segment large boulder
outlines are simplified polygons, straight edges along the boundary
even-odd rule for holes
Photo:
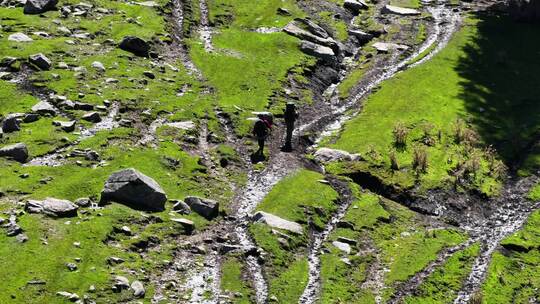
[[[26,204],[25,208],[27,212],[34,213],[41,213],[49,216],[56,217],[72,217],[77,216],[77,212],[78,206],[70,201],[53,198],[47,198],[42,201],[33,200],[29,200]]]
[[[360,156],[357,154],[352,154],[348,152],[340,150],[327,148],[321,148],[314,153],[314,157],[316,161],[323,163],[338,161],[352,161],[359,160]]]
[[[121,49],[130,52],[138,56],[142,56],[147,57],[149,53],[150,49],[150,45],[147,42],[140,38],[133,36],[127,36],[123,38],[124,39],[120,42],[119,47]]]
[[[207,219],[210,220],[218,216],[219,212],[219,203],[213,200],[192,196],[188,196],[190,197],[186,197],[184,201],[191,209],[193,211]]]
[[[9,114],[2,122],[2,129],[4,133],[8,133],[15,132],[20,130],[20,126],[21,118],[25,115],[21,113],[15,113],[13,114]]]
[[[260,222],[264,223],[273,228],[275,228],[289,231],[296,234],[303,234],[303,229],[301,225],[297,223],[290,221],[284,219],[272,214],[260,211],[253,215],[252,220],[255,222]]]
[[[26,0],[26,2],[23,10],[24,14],[40,14],[50,10],[53,10],[58,2],[58,0]]]
[[[130,168],[113,173],[106,182],[102,191],[100,204],[102,204],[113,201],[126,204],[138,209],[153,211],[163,211],[165,208],[165,203],[167,199],[165,192],[156,181],[149,177],[134,169]]]
[[[18,143],[12,145],[6,146],[2,148],[0,148],[0,157],[7,157],[15,160],[21,163],[25,163],[28,159],[29,153],[28,155],[28,150],[26,145],[22,143]]]
[[[42,53],[38,53],[38,54],[31,55],[29,58],[30,63],[31,63],[38,67],[39,69],[44,70],[48,70],[51,68],[52,64],[51,60],[43,54]]]
[[[308,31],[302,28],[296,21],[292,21],[284,27],[283,31],[288,34],[303,40],[307,40],[316,44],[326,46],[332,49],[336,53],[340,52],[340,47],[338,43],[330,37],[325,38],[315,35]]]
[[[335,60],[336,55],[332,49],[328,47],[321,45],[316,44],[309,41],[302,41],[300,48],[303,52],[307,54],[326,61],[331,61]]]
[[[373,39],[374,36],[370,33],[365,32],[360,30],[354,29],[348,31],[349,35],[356,37],[358,41],[362,44],[368,43],[369,41]]]
[[[392,14],[404,16],[409,16],[420,15],[421,13],[419,10],[389,5],[384,5],[386,6],[382,9],[382,13],[387,14]]]

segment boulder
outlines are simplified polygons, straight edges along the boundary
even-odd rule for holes
[[[18,143],[16,144],[10,145],[0,148],[0,157],[7,157],[15,160],[21,163],[25,163],[28,159],[29,153],[28,155],[28,150],[26,145],[22,143]]]
[[[32,55],[29,57],[29,61],[40,69],[43,70],[48,70],[51,68],[52,64],[51,60],[41,53],[39,53],[37,54]]]
[[[337,241],[333,241],[332,243],[335,247],[344,252],[347,254],[350,254],[351,252],[351,246],[349,244]]]
[[[61,121],[53,121],[53,125],[60,127],[60,129],[66,132],[73,132],[75,129],[76,121],[67,121],[69,122]]]
[[[261,222],[266,224],[271,227],[289,231],[296,234],[303,234],[303,229],[301,225],[297,223],[290,221],[284,219],[272,214],[260,211],[253,215],[252,220],[255,222]]]
[[[316,44],[309,41],[302,41],[300,48],[303,52],[311,56],[327,61],[331,61],[335,60],[336,55],[332,49],[328,47]]]
[[[340,52],[340,47],[338,43],[330,37],[324,38],[315,35],[302,28],[294,21],[291,21],[283,30],[284,32],[300,39],[309,41],[319,45],[327,46],[337,53]]]
[[[173,206],[172,209],[178,213],[187,215],[191,213],[191,209],[189,205],[182,201],[176,201]]]
[[[2,122],[2,129],[4,133],[8,133],[15,132],[20,130],[20,124],[21,118],[25,115],[20,113],[15,113],[13,114],[9,114]]]
[[[40,14],[50,10],[53,10],[58,2],[58,0],[27,0],[26,2],[23,10],[24,14]]]
[[[181,218],[172,218],[171,221],[179,224],[184,228],[187,233],[191,234],[191,232],[195,229],[195,225],[193,221],[187,219]]]
[[[154,211],[161,211],[165,209],[165,203],[167,199],[165,192],[156,181],[134,169],[130,168],[115,172],[107,180],[102,191],[100,205],[112,201],[126,204],[139,209]]]
[[[347,9],[354,13],[358,13],[359,11],[364,9],[368,9],[368,5],[363,1],[361,0],[345,0],[343,6]]]
[[[364,32],[360,30],[350,30],[348,31],[349,35],[356,37],[361,44],[364,44],[369,42],[374,37],[372,34]]]
[[[145,289],[143,284],[139,281],[134,281],[131,285],[131,289],[135,298],[143,298],[145,294]]]
[[[38,114],[43,115],[49,114],[53,116],[56,116],[57,112],[54,106],[49,103],[45,101],[40,101],[40,102],[33,106],[31,109],[33,112]]]
[[[201,198],[193,196],[185,197],[185,202],[193,211],[207,219],[210,220],[218,216],[219,212],[219,203],[213,200]]]
[[[21,42],[29,42],[33,41],[33,39],[23,33],[15,33],[8,36],[8,41]]]
[[[93,68],[100,72],[105,72],[106,68],[105,67],[101,62],[95,61],[90,65],[93,67]]]
[[[95,112],[91,112],[82,116],[82,119],[91,122],[96,123],[101,122],[102,119],[101,118],[99,114],[100,113]]]
[[[23,120],[24,123],[31,123],[39,120],[39,115],[35,113],[28,113],[24,115]]]
[[[27,201],[25,208],[29,213],[41,213],[49,216],[56,217],[73,217],[77,216],[78,206],[70,201],[53,198],[47,198],[43,201],[31,200]]]
[[[419,10],[389,5],[385,5],[383,9],[382,8],[382,13],[387,14],[392,14],[404,16],[409,16],[420,15],[421,13]]]
[[[338,161],[352,161],[359,160],[360,156],[357,154],[352,154],[348,152],[340,150],[327,148],[321,148],[314,153],[314,157],[316,161],[323,163]]]
[[[294,20],[304,25],[305,28],[311,33],[324,39],[329,38],[329,35],[326,31],[326,30],[321,27],[317,24],[310,20],[308,19],[298,18]]]
[[[140,38],[133,36],[127,36],[123,38],[124,39],[120,42],[119,47],[121,49],[130,52],[138,56],[142,56],[147,57],[149,53],[150,49],[150,45],[145,41]]]
[[[114,279],[113,288],[119,291],[124,289],[128,289],[130,286],[129,281],[126,277],[122,276],[115,276]]]

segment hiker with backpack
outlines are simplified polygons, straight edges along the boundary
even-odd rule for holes
[[[291,102],[288,102],[284,111],[284,117],[286,128],[286,132],[285,145],[284,145],[282,150],[285,151],[292,151],[292,137],[294,129],[294,125],[296,120],[298,117],[298,113],[297,113],[295,104]]]
[[[254,127],[252,133],[257,139],[258,144],[259,148],[255,155],[264,156],[264,148],[265,142],[270,133],[272,126],[272,118],[271,114],[262,113],[257,114],[257,119],[254,124]]]

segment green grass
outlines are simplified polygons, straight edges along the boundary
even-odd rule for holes
[[[479,245],[477,244],[455,253],[439,268],[432,273],[419,287],[414,296],[410,296],[404,299],[404,303],[417,304],[423,303],[428,304],[445,303],[449,304],[454,302],[454,300],[462,286],[463,282],[469,273],[473,262],[479,251]]]
[[[482,288],[483,294],[483,303],[529,303],[531,299],[538,298],[538,290],[540,287],[540,276],[538,270],[540,266],[540,252],[538,244],[540,244],[540,212],[536,211],[530,217],[524,228],[520,231],[504,240],[501,244],[510,249],[509,245],[513,245],[523,249],[523,251],[495,252],[492,259],[488,272],[487,278]]]
[[[253,293],[249,286],[249,284],[241,274],[246,272],[244,272],[242,263],[240,259],[236,257],[228,257],[222,264],[222,268],[221,287],[223,291],[242,294],[240,297],[233,297],[233,303],[246,304],[251,303],[250,299]]]
[[[331,186],[318,182],[325,177],[317,172],[302,170],[287,178],[277,184],[259,205],[256,209],[273,214],[288,220],[306,224],[308,220],[308,214],[312,214],[314,223],[319,227],[323,227],[337,207],[334,201],[338,198],[338,194]],[[316,207],[321,212],[315,212]]]
[[[345,41],[347,40],[349,36],[348,32],[347,25],[343,20],[337,19],[334,17],[334,13],[329,11],[319,12],[319,17],[321,18],[322,22],[328,25],[333,31],[334,37],[341,41]]]
[[[526,25],[513,23],[503,18],[496,20],[490,18],[483,20],[469,19],[451,41],[448,46],[430,61],[400,74],[382,84],[381,89],[369,97],[361,114],[349,122],[332,147],[365,155],[375,172],[382,167],[389,168],[389,152],[394,146],[392,131],[397,122],[402,122],[409,131],[406,148],[397,150],[397,158],[402,170],[391,174],[397,176],[407,176],[411,179],[416,179],[411,168],[413,147],[423,143],[423,126],[432,125],[432,133],[435,143],[427,148],[428,158],[428,168],[426,173],[419,176],[419,182],[426,188],[440,187],[451,179],[449,172],[471,157],[471,149],[464,149],[463,145],[455,143],[454,124],[458,117],[470,122],[470,128],[476,131],[481,139],[473,153],[480,155],[481,161],[480,169],[475,176],[469,176],[472,186],[489,195],[497,194],[499,187],[497,177],[493,175],[484,153],[480,148],[493,144],[497,150],[499,158],[510,164],[521,152],[521,147],[526,146],[537,130],[540,120],[537,115],[528,115],[524,113],[537,113],[538,103],[531,102],[538,95],[529,89],[535,87],[531,81],[539,76],[528,71],[536,70],[527,66],[540,46],[536,42],[521,39],[521,33],[532,33],[536,30]],[[509,40],[524,44],[515,55],[490,53],[486,51],[496,49],[501,45],[506,44]],[[475,68],[471,58],[476,58],[485,53],[481,64]],[[534,152],[530,161],[526,163],[524,169],[535,168]],[[441,140],[436,139],[440,130]],[[444,79],[444,81],[433,81],[433,79]]]
[[[531,200],[534,201],[539,201],[540,199],[540,184],[536,184],[538,185],[533,186],[530,190],[527,197]]]
[[[0,115],[6,116],[11,113],[23,113],[28,111],[39,101],[32,96],[17,89],[16,85],[6,81],[0,80]]]
[[[421,2],[418,0],[392,0],[390,3],[391,5],[403,7],[412,8],[420,8],[421,6]]]

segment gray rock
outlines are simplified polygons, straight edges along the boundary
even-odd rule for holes
[[[407,50],[409,47],[405,45],[397,44],[393,43],[377,42],[372,45],[379,53],[387,53],[391,50]]]
[[[41,101],[39,102],[30,109],[35,113],[39,113],[37,114],[44,115],[49,114],[53,116],[56,116],[57,112],[55,107],[49,103],[45,101]]]
[[[193,221],[187,219],[181,218],[172,218],[171,220],[172,222],[180,224],[186,231],[186,232],[190,233],[195,229],[195,225]]]
[[[80,300],[80,297],[75,293],[71,293],[63,291],[60,291],[56,293],[57,295],[67,299],[72,302],[75,302]]]
[[[328,47],[321,45],[316,44],[309,41],[302,41],[300,48],[303,52],[307,54],[327,61],[331,61],[335,60],[336,55],[332,49]]]
[[[130,52],[138,56],[142,56],[147,57],[149,53],[150,49],[150,45],[145,41],[140,38],[133,36],[127,36],[123,38],[124,39],[120,42],[119,47],[121,49]]]
[[[307,19],[298,18],[294,20],[302,24],[306,27],[309,32],[324,39],[329,38],[329,34],[326,31],[326,30],[319,26],[319,25],[308,19]]]
[[[360,0],[345,0],[344,3],[344,7],[354,13],[358,13],[359,11],[364,9],[368,9],[368,6],[364,1]]]
[[[73,217],[77,216],[78,206],[74,204],[70,201],[53,198],[47,198],[42,201],[32,200],[28,200],[26,204],[25,209],[30,213],[42,213],[49,216],[56,217]]]
[[[74,202],[77,206],[82,207],[90,207],[92,202],[90,198],[80,198],[74,201]]]
[[[25,115],[22,113],[12,113],[14,114],[10,114],[3,120],[2,125],[2,129],[4,133],[8,133],[15,132],[20,130],[20,124],[21,118]]]
[[[134,297],[139,298],[143,298],[145,294],[145,289],[143,284],[139,281],[135,281],[131,284],[131,288],[133,292]]]
[[[27,123],[31,123],[36,121],[39,120],[39,115],[35,113],[28,113],[27,115],[26,113],[23,119],[23,122]]]
[[[27,235],[23,233],[18,233],[20,234],[17,234],[15,238],[16,238],[16,240],[20,243],[24,243],[28,241],[29,239]]]
[[[100,62],[96,61],[94,61],[91,65],[93,68],[100,72],[105,72],[106,70],[105,66]]]
[[[73,108],[76,110],[91,111],[94,109],[94,105],[86,103],[78,102],[74,102],[73,104]]]
[[[76,121],[70,121],[66,122],[62,121],[53,121],[53,125],[60,127],[63,131],[68,132],[73,132],[75,129]]]
[[[34,40],[25,34],[23,33],[18,32],[20,33],[15,33],[8,36],[8,41],[19,42],[30,42]]]
[[[315,160],[319,162],[324,163],[338,161],[352,161],[359,160],[360,156],[357,154],[352,154],[348,152],[340,150],[327,148],[321,148],[314,153]]]
[[[72,271],[76,271],[78,267],[77,266],[75,263],[67,263],[66,266],[68,269],[68,270]]]
[[[123,263],[124,261],[124,259],[117,257],[116,257],[112,256],[114,257],[109,257],[107,260],[107,262],[108,264],[113,266],[119,264]]]
[[[101,118],[98,112],[91,112],[82,116],[82,119],[91,122],[96,123],[101,122],[102,119]]]
[[[373,35],[369,33],[364,32],[360,30],[350,30],[348,31],[349,35],[356,37],[360,43],[364,44],[368,42],[372,39],[373,39]]]
[[[191,213],[191,209],[190,206],[183,201],[178,201],[173,205],[172,209],[177,212],[181,214],[187,215]]]
[[[350,245],[355,246],[357,245],[357,241],[353,239],[343,237],[339,237],[338,236],[337,241],[344,243],[346,243]]]
[[[422,13],[421,12],[415,9],[406,8],[395,6],[389,5],[385,5],[383,9],[382,8],[382,13],[387,14],[394,14],[404,16],[408,16],[419,15]]]
[[[303,29],[294,21],[288,24],[283,30],[286,33],[300,39],[309,41],[319,45],[330,47],[336,53],[340,51],[340,47],[337,42],[330,37],[324,38],[317,36]]]
[[[337,241],[333,241],[332,243],[335,247],[344,252],[347,254],[350,254],[351,250],[351,248],[349,244]]]
[[[207,219],[210,220],[218,216],[219,212],[219,203],[213,200],[206,199],[192,196],[184,198],[185,203],[195,212]]]
[[[130,205],[136,208],[154,211],[161,211],[165,209],[165,203],[167,199],[165,192],[156,181],[132,168],[119,171],[112,174],[108,179],[101,194],[101,198],[100,205],[112,201]]]
[[[50,10],[54,9],[58,2],[58,0],[27,0],[25,4],[23,12],[25,13],[23,14],[40,14]]]
[[[289,221],[272,214],[260,211],[253,215],[252,220],[255,222],[261,222],[266,224],[271,227],[289,231],[296,234],[303,234],[303,229],[301,225],[295,222]]]
[[[52,61],[42,53],[40,53],[29,56],[29,61],[40,69],[43,70],[48,70],[50,69],[52,65]]]
[[[29,157],[27,146],[23,143],[18,143],[16,144],[10,145],[0,148],[0,157],[7,157],[15,160],[21,163],[25,163],[28,159],[28,155]]]
[[[129,281],[126,277],[122,276],[115,276],[114,278],[114,282],[113,287],[117,288],[118,290],[127,289],[130,287],[129,282]]]

